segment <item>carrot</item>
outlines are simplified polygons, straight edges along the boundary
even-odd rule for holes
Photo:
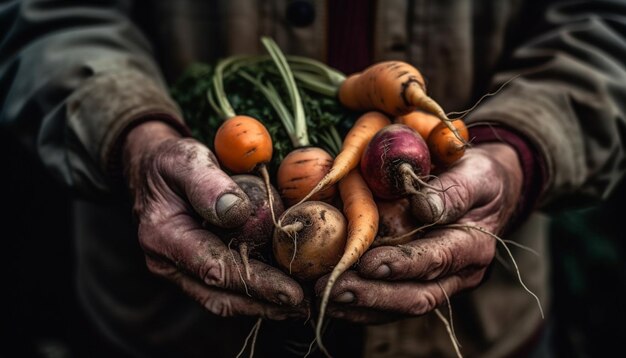
[[[226,67],[236,65],[241,61],[246,61],[241,57],[232,57],[218,62],[213,79],[213,88],[208,94],[209,103],[224,120],[216,132],[214,140],[215,153],[221,165],[225,167],[235,174],[244,174],[258,171],[261,175],[265,184],[272,221],[276,225],[276,215],[274,207],[274,195],[267,166],[273,155],[273,141],[268,131],[263,124],[253,117],[237,114],[231,105],[224,91],[223,75]],[[245,264],[249,253],[245,246],[239,246],[240,254]]]
[[[327,152],[317,147],[302,147],[291,152],[284,158],[279,167],[276,175],[277,185],[284,202],[286,206],[292,206],[306,196],[309,192],[322,178],[327,173],[331,167],[333,162],[333,157]],[[327,202],[331,204],[336,195],[336,186],[329,186],[328,188],[319,192],[311,197],[311,200]]]
[[[405,115],[399,116],[394,119],[394,123],[400,124],[404,124],[418,132],[423,139],[426,140],[430,134],[433,129],[441,122],[437,117],[429,113],[417,110],[419,111],[414,111]]]
[[[339,100],[345,106],[354,110],[379,110],[393,116],[398,116],[407,114],[418,109],[431,113],[437,117],[463,142],[463,139],[454,127],[450,124],[450,120],[439,104],[426,94],[426,88],[424,80],[420,72],[410,64],[399,61],[384,61],[373,65],[361,72],[349,76],[341,85],[339,91]]]
[[[343,255],[331,273],[324,289],[320,305],[320,313],[316,328],[316,339],[319,347],[328,355],[327,351],[322,342],[321,332],[325,311],[328,303],[331,290],[339,276],[357,262],[370,246],[376,237],[379,221],[378,209],[372,194],[360,173],[359,169],[352,169],[339,183],[339,190],[343,205],[343,211],[348,223],[348,234]]]
[[[450,123],[456,128],[458,134],[462,137],[465,142],[461,142],[449,128],[441,123],[436,126],[431,132],[426,141],[431,155],[431,159],[436,166],[443,168],[448,167],[462,157],[465,151],[466,144],[469,138],[468,130],[463,121],[464,120],[458,119]]]
[[[358,166],[361,157],[366,146],[374,135],[380,130],[391,123],[388,117],[379,112],[371,111],[360,116],[354,124],[344,139],[341,150],[333,162],[332,166],[328,172],[317,184],[297,205],[309,199],[314,195],[333,185],[347,175],[350,171]]]
[[[234,173],[239,174],[249,173],[255,170],[259,165],[263,165],[271,160],[273,149],[270,134],[262,123],[252,117],[241,115],[236,115],[226,120],[218,129],[215,136],[214,145],[217,156],[222,164],[228,169]]]
[[[287,90],[291,104],[292,112],[287,108],[274,86],[270,82],[265,83],[244,71],[240,71],[240,75],[256,86],[264,95],[276,111],[295,149],[288,154],[281,162],[277,174],[277,186],[288,206],[292,205],[302,199],[328,171],[332,162],[332,156],[322,148],[310,146],[306,117],[303,103],[292,71],[286,58],[278,46],[271,38],[263,37],[262,41],[277,68]],[[317,195],[316,200],[332,201],[336,192],[336,188],[330,188],[321,195]],[[340,139],[328,133],[322,133],[330,140],[338,143],[331,143],[335,146],[339,145]]]

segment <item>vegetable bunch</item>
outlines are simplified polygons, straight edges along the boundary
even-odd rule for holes
[[[311,59],[284,55],[271,38],[263,38],[262,42],[269,54],[261,56],[236,56],[223,59],[213,66],[202,64],[193,65],[173,87],[172,94],[181,107],[194,135],[213,149],[224,168],[233,175],[259,172],[264,181],[246,178],[247,192],[253,192],[260,208],[269,203],[271,216],[265,212],[256,219],[266,222],[247,226],[247,231],[220,235],[235,241],[245,261],[251,255],[276,265],[303,282],[309,282],[330,273],[321,301],[316,333],[318,345],[325,351],[321,338],[321,326],[333,283],[373,245],[399,244],[417,237],[410,227],[410,199],[424,187],[431,187],[427,182],[433,170],[444,170],[463,156],[469,138],[463,120],[450,120],[434,100],[427,96],[423,78],[417,69],[403,62],[393,61],[377,63],[362,72],[345,77],[342,73]],[[271,243],[271,258],[250,250],[259,247],[266,254]],[[268,221],[273,230],[254,230],[250,228],[267,227]],[[251,182],[262,188],[253,191]]]

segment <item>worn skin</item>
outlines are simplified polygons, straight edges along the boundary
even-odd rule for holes
[[[496,254],[496,239],[476,230],[441,228],[426,233],[423,238],[398,246],[382,246],[370,250],[361,258],[357,270],[345,273],[337,282],[331,294],[332,303],[329,307],[328,314],[333,317],[364,323],[383,323],[407,317],[426,314],[447,301],[442,288],[451,296],[461,291],[478,287]],[[461,160],[431,183],[435,186],[454,187],[445,192],[445,206],[439,194],[428,189],[422,191],[427,194],[413,203],[423,218],[439,218],[441,224],[466,224],[478,226],[496,234],[501,234],[512,216],[520,195],[523,176],[517,155],[511,147],[505,144],[479,144],[469,149]],[[321,294],[326,282],[327,275],[316,283],[316,294]]]
[[[202,227],[203,220],[218,227],[235,227],[244,223],[251,211],[251,204],[239,187],[220,169],[214,156],[204,145],[192,139],[182,137],[167,124],[156,121],[150,121],[137,126],[129,132],[123,146],[123,160],[125,173],[131,194],[134,200],[134,210],[139,222],[138,232],[139,242],[144,251],[148,269],[155,274],[170,280],[209,311],[219,316],[257,316],[269,319],[304,318],[308,312],[303,303],[303,291],[297,283],[279,270],[255,260],[250,260],[250,280],[246,279],[248,295],[238,272],[242,267],[241,258],[235,250],[229,251],[221,239]]]

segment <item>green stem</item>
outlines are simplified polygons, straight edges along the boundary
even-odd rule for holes
[[[346,78],[344,74],[337,70],[319,61],[310,58],[297,56],[289,56],[288,58],[294,70],[299,69],[305,68],[311,72],[315,72],[321,75],[326,78],[331,85],[338,87]]]
[[[208,95],[209,102],[215,110],[224,120],[236,116],[236,113],[229,101],[224,88],[224,77],[226,77],[241,67],[262,61],[263,57],[257,56],[242,55],[240,56],[232,56],[218,61],[213,78],[213,86],[212,91]]]
[[[337,95],[338,87],[325,83],[321,80],[319,75],[312,74],[308,72],[299,72],[295,69],[293,73],[296,79],[300,82],[302,86],[320,94],[329,97],[334,97]]]
[[[298,145],[293,144],[297,147],[305,146],[309,145],[309,140],[305,114],[303,104],[292,72],[283,53],[275,42],[270,37],[262,37],[261,41],[274,61],[282,77],[290,97],[292,105],[294,126],[295,130],[294,136],[298,139]]]
[[[275,87],[270,83],[266,85],[246,72],[244,71],[239,71],[238,74],[250,82],[260,90],[276,111],[289,136],[293,146],[297,147],[299,143],[298,139],[295,135],[295,129],[293,123],[293,119],[292,115],[282,101]]]

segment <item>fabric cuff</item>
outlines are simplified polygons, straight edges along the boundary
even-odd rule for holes
[[[109,179],[121,179],[120,162],[120,149],[122,140],[127,132],[137,124],[150,120],[159,120],[169,124],[183,135],[191,134],[183,120],[179,109],[163,87],[140,71],[132,69],[113,72],[109,72],[94,76],[72,94],[67,103],[68,128],[74,133],[93,161]]]

